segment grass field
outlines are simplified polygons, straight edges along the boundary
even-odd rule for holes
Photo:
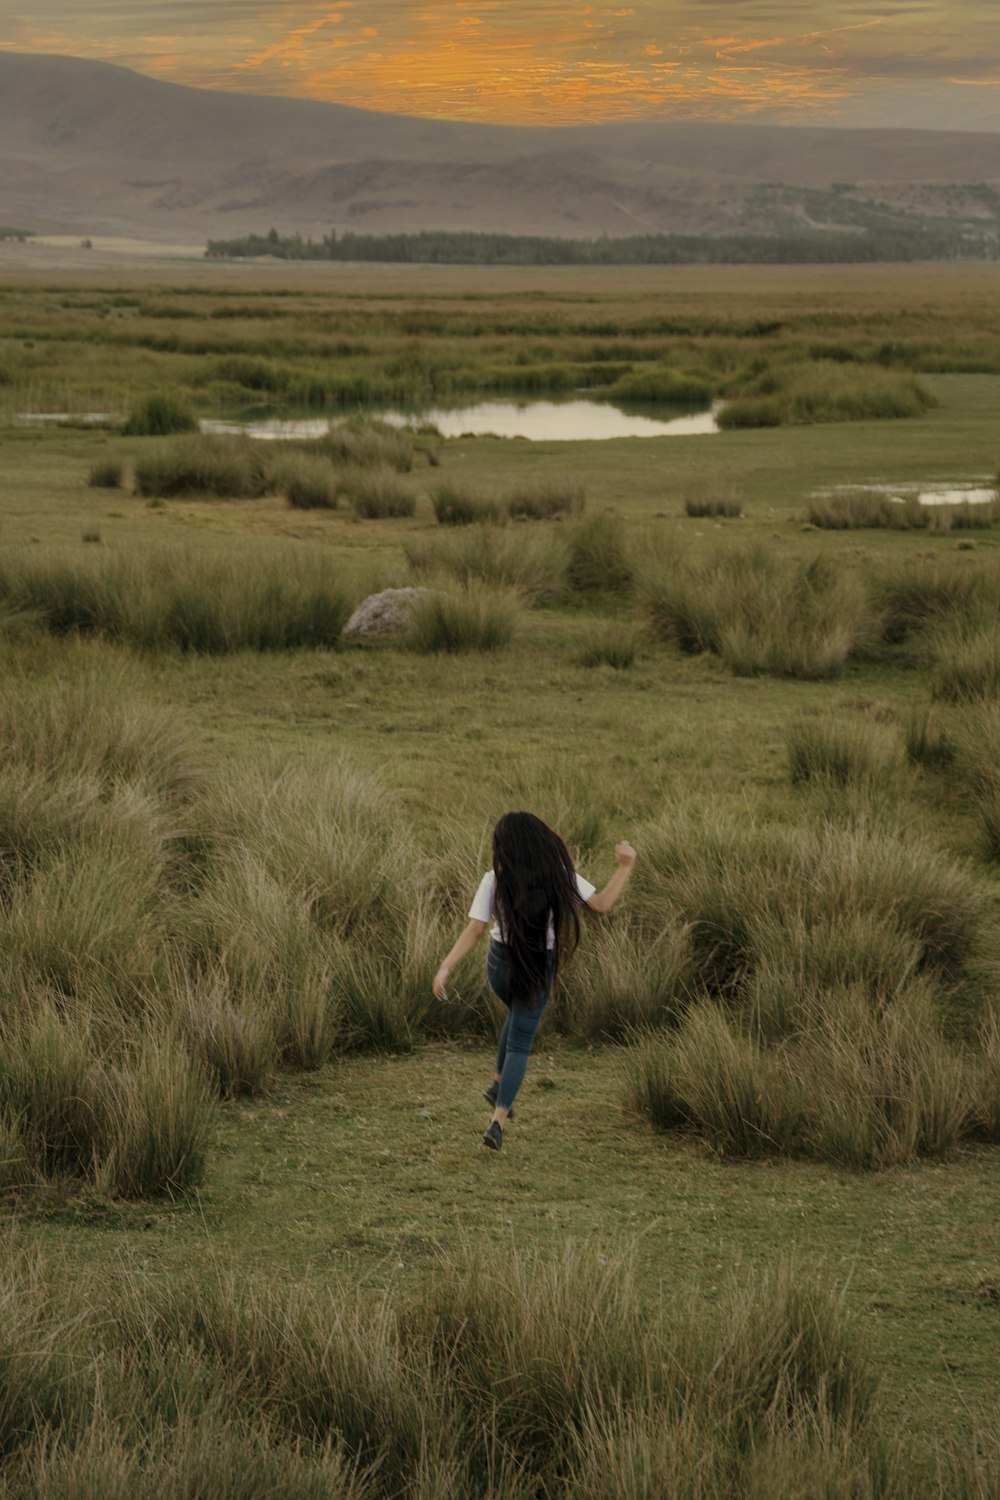
[[[1000,1022],[997,528],[816,527],[809,506],[834,487],[995,482],[1000,325],[987,267],[634,271],[607,285],[587,272],[190,267],[175,271],[16,278],[0,289],[0,658],[0,889],[4,904],[0,1178],[7,1203],[0,1294],[0,1474],[11,1495],[365,1495],[992,1496],[1000,1493],[996,1360],[1000,1289]],[[199,488],[139,494],[135,475],[191,473],[190,435],[124,435],[127,414],[155,395],[203,416],[255,400],[342,412],[348,391],[391,395],[548,387],[586,366],[707,370],[715,385],[833,363],[916,377],[934,402],[911,416],[734,428],[706,437],[568,444],[428,439],[405,451],[374,428],[310,451],[197,450]],[[498,813],[526,805],[559,827],[590,877],[604,879],[621,836],[640,851],[633,885],[611,920],[592,926],[541,1035],[503,1152],[480,1149],[495,1016],[476,959],[455,975],[447,1008],[431,1002],[429,978],[462,922]],[[336,644],[341,622],[368,591],[417,582],[447,591],[450,604],[397,643]],[[570,496],[555,519],[516,519],[474,497]],[[107,412],[98,427],[23,424],[21,412]],[[472,518],[466,526],[436,519],[441,486]],[[318,486],[320,502],[289,503],[293,478]]]

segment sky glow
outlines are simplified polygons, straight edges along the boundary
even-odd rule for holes
[[[1000,6],[996,0],[886,0],[877,8],[847,0],[645,0],[627,4],[567,3],[563,0],[388,0],[154,0],[36,0],[31,7],[0,0],[0,48],[113,61],[165,80],[210,88],[311,98],[406,114],[539,126],[668,116],[788,123],[1000,130]]]

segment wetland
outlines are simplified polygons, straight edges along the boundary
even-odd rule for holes
[[[835,1494],[994,1494],[1000,1457],[995,1401],[1000,1095],[998,530],[995,493],[1000,316],[989,267],[587,271],[180,267],[7,276],[0,290],[0,598],[4,1028],[4,1345],[19,1404],[0,1462],[10,1494],[61,1493],[99,1473],[142,1495],[168,1471],[251,1473],[248,1491],[377,1496],[637,1493],[682,1474],[682,1494],[795,1496],[810,1473]],[[639,850],[634,884],[609,923],[592,925],[545,1024],[503,1153],[481,1151],[496,1012],[474,959],[435,1006],[428,981],[468,910],[496,815],[527,805],[562,832],[583,872],[600,878],[622,836]],[[649,390],[698,382],[749,419],[711,435],[510,440],[358,420],[355,407],[565,404],[641,379]],[[388,642],[342,643],[339,625],[367,593],[416,583],[450,597],[453,611]],[[462,1331],[497,1326],[494,1287],[514,1322],[505,1362],[530,1389],[542,1370],[582,1373],[548,1392],[542,1429],[516,1399],[478,1401],[501,1380],[490,1341]],[[965,492],[951,527],[895,527],[862,499],[876,486],[885,497]],[[198,425],[249,408],[320,425],[257,444]],[[645,1347],[671,1350],[683,1392],[634,1362]],[[819,492],[862,496],[823,525],[808,520]],[[23,412],[75,414],[79,425],[20,422]],[[789,1402],[758,1403],[772,1377]],[[702,1477],[683,1468],[694,1432]]]

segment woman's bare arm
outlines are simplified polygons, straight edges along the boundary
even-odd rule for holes
[[[616,870],[603,888],[592,895],[586,903],[591,910],[601,914],[607,914],[617,901],[629,879],[636,856],[636,851],[628,841],[622,841],[616,846],[615,853],[617,864]]]
[[[448,975],[453,967],[471,952],[480,940],[488,924],[482,921],[470,920],[468,924],[442,962],[433,980],[433,992],[438,999],[445,999]]]

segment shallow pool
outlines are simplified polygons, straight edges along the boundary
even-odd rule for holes
[[[580,399],[565,401],[530,401],[494,400],[458,407],[435,406],[412,410],[369,410],[364,414],[399,428],[432,426],[445,437],[489,435],[531,441],[570,441],[703,435],[719,432],[715,408],[673,416],[667,407],[652,412],[627,410],[605,403]],[[307,439],[321,437],[343,417],[293,417],[267,414],[241,419],[203,419],[200,424],[202,432],[244,434],[266,440]]]

